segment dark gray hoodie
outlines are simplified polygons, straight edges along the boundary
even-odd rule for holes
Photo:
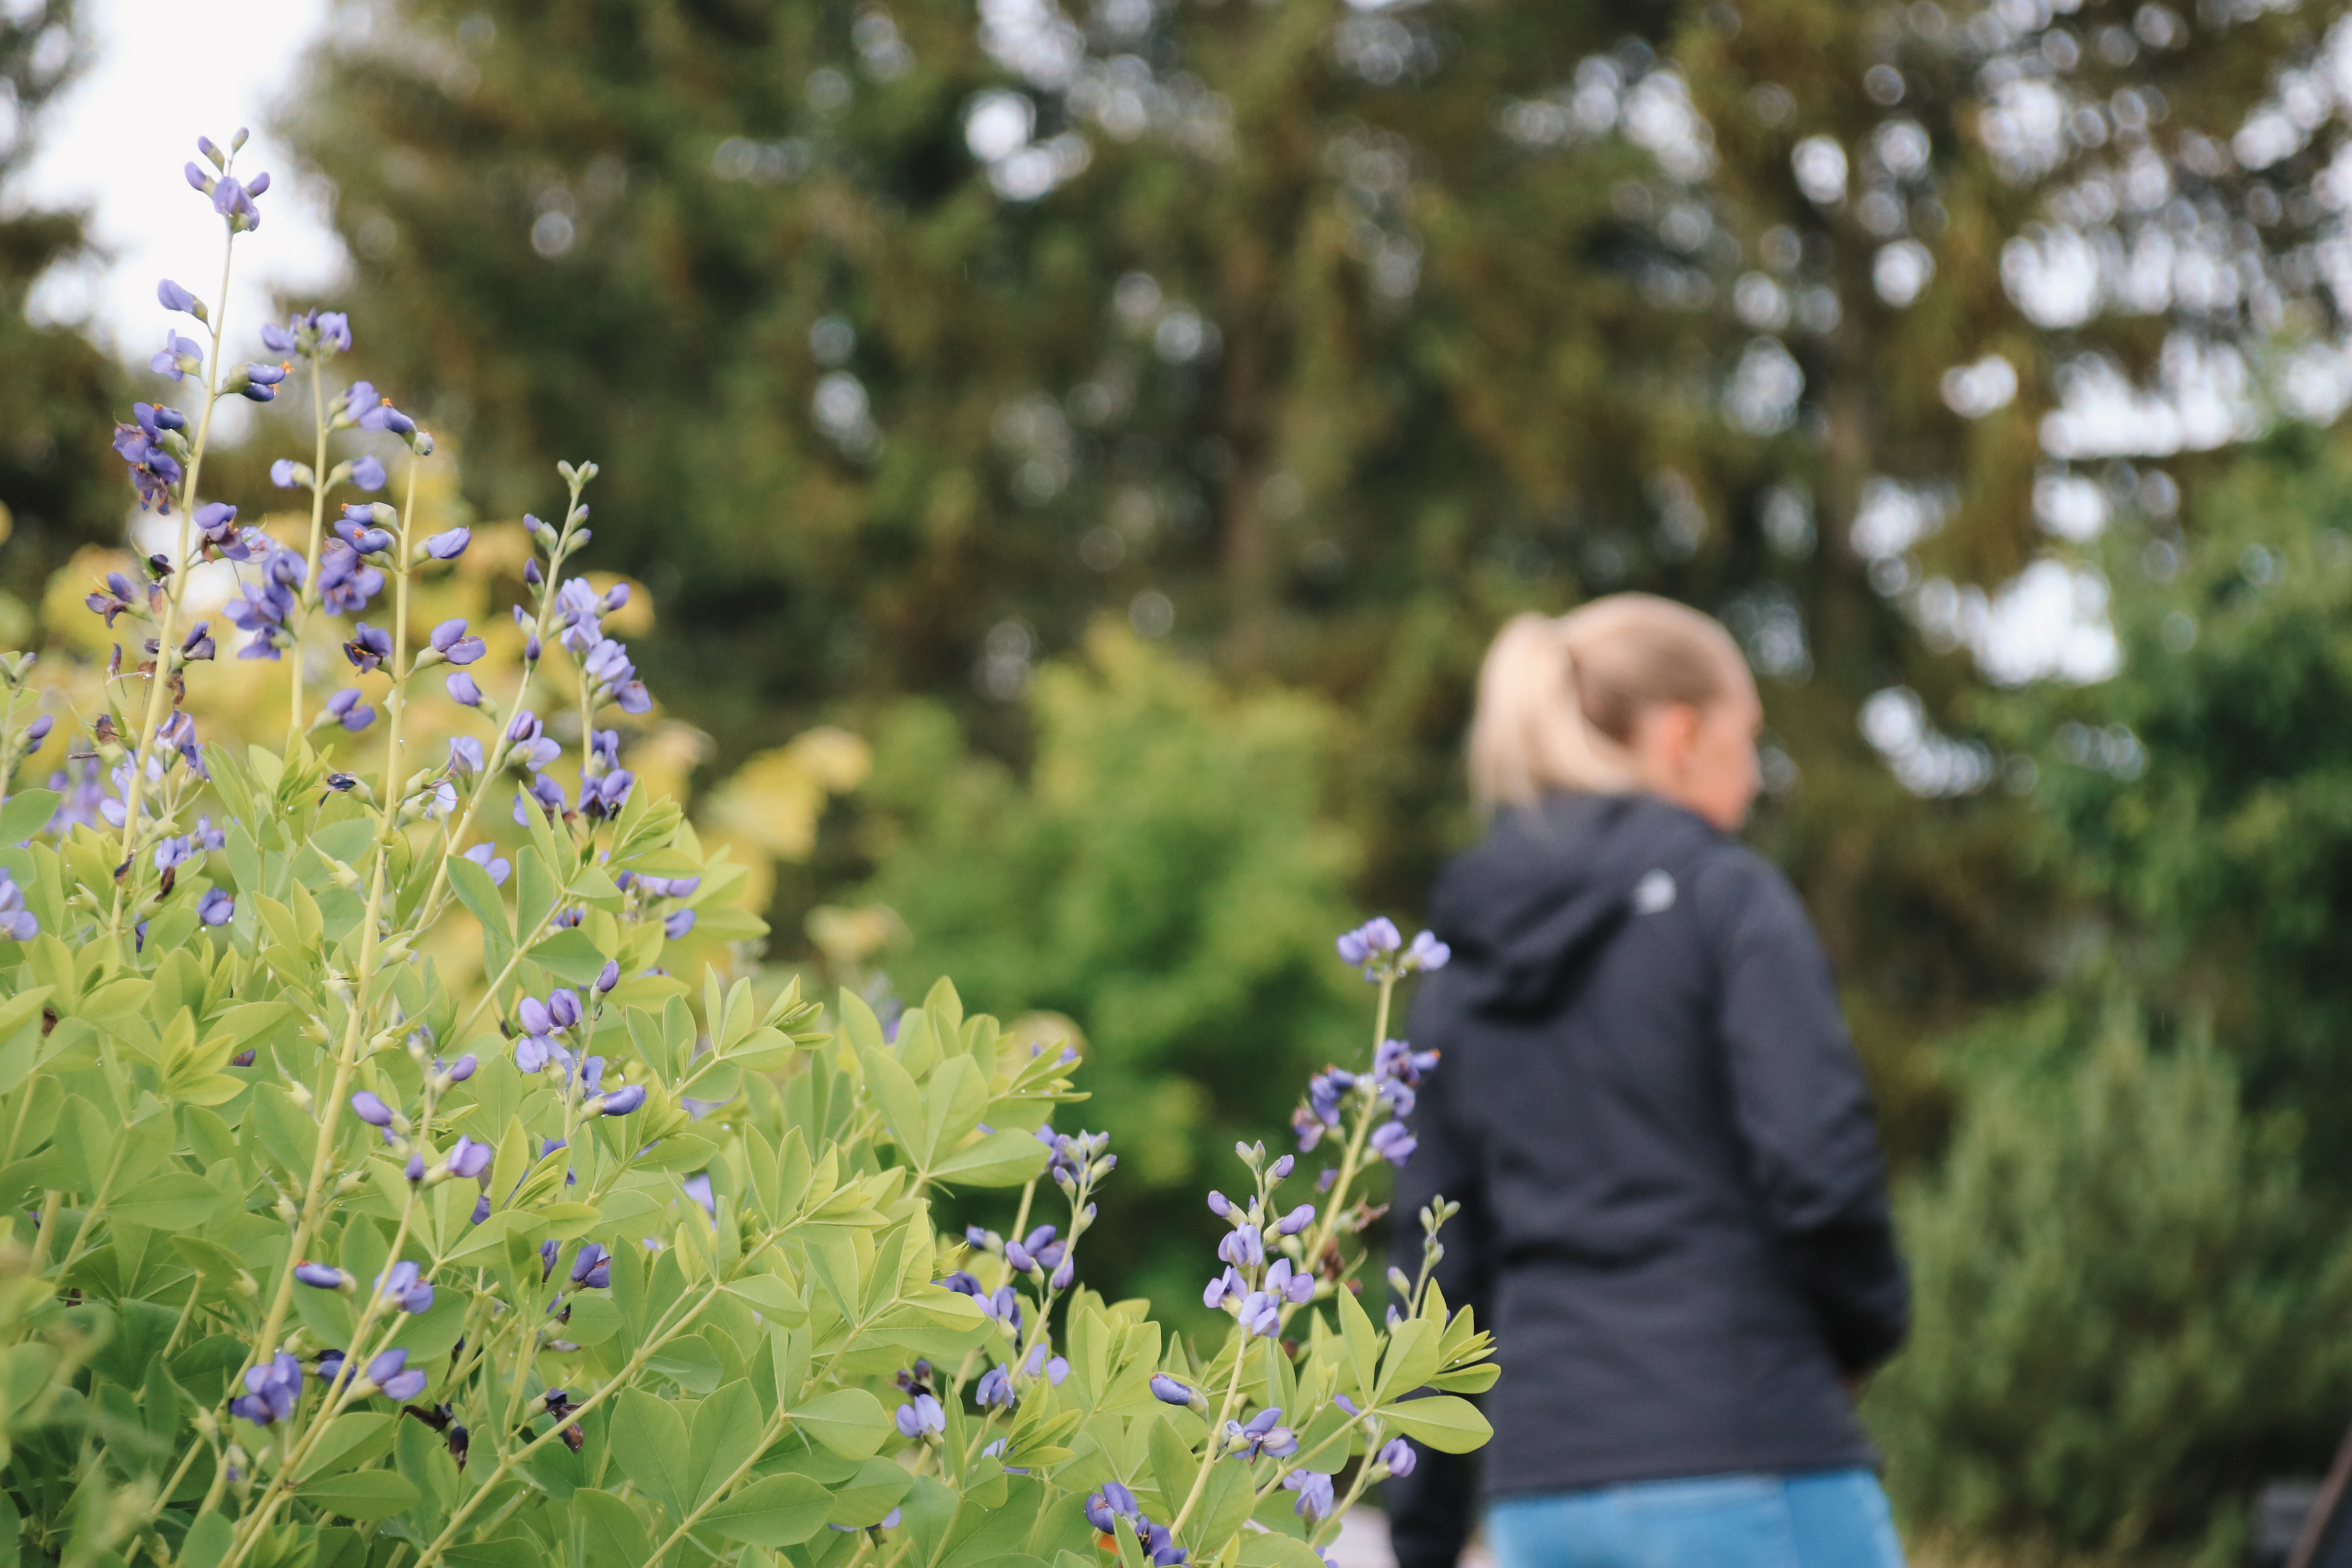
[[[1908,1289],[1894,1243],[1870,1101],[1818,941],[1791,888],[1767,861],[1689,812],[1648,795],[1563,795],[1501,817],[1485,843],[1448,865],[1433,895],[1433,925],[1454,959],[1423,984],[1412,1013],[1413,1047],[1443,1052],[1410,1121],[1420,1144],[1398,1179],[1396,1252],[1408,1268],[1419,1258],[1418,1209],[1438,1194],[1465,1205],[1446,1231],[1439,1279],[1451,1302],[1473,1302],[1497,1339],[1501,1379],[1484,1402],[1496,1436],[1480,1458],[1486,1496],[1539,1493],[1674,1477],[1830,1469],[1875,1462],[1841,1382],[1889,1356],[1907,1330]],[[1451,1563],[1470,1522],[1468,1468],[1431,1454],[1410,1479],[1388,1485],[1402,1568]]]

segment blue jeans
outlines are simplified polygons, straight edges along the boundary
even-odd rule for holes
[[[1485,1527],[1498,1568],[1905,1568],[1884,1490],[1871,1471],[1852,1469],[1790,1475],[1733,1475],[1640,1483],[1579,1491],[1505,1498],[1489,1509]]]

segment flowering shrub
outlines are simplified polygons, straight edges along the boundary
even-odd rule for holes
[[[223,366],[224,324],[193,291],[166,281],[158,299],[207,335],[170,333],[152,365],[193,407],[140,404],[116,440],[142,503],[176,524],[176,545],[94,585],[87,604],[121,642],[58,787],[7,792],[53,726],[18,655],[0,670],[0,1183],[17,1218],[0,1252],[0,1531],[29,1562],[197,1568],[680,1563],[1315,1566],[1344,1506],[1427,1445],[1466,1449],[1487,1430],[1459,1394],[1491,1384],[1486,1339],[1428,1282],[1443,1212],[1426,1213],[1423,1264],[1378,1321],[1357,1299],[1368,1173],[1412,1152],[1397,1116],[1434,1059],[1385,1037],[1395,985],[1446,955],[1377,920],[1339,942],[1380,990],[1370,1066],[1318,1074],[1297,1119],[1299,1150],[1337,1149],[1308,1195],[1286,1193],[1297,1156],[1244,1147],[1244,1191],[1209,1201],[1232,1226],[1204,1299],[1234,1323],[1205,1354],[1164,1337],[1141,1302],[1107,1302],[1077,1283],[1079,1250],[1115,1159],[1101,1134],[1053,1132],[1076,1053],[1013,1046],[944,983],[887,1028],[850,994],[827,1034],[811,1001],[666,972],[712,867],[675,805],[636,784],[622,727],[651,700],[605,622],[626,600],[567,572],[587,543],[589,465],[565,466],[562,521],[530,524],[518,658],[502,668],[464,617],[421,626],[411,594],[469,548],[469,531],[413,526],[431,435],[363,381],[329,398],[325,371],[354,341],[343,316],[313,310],[258,334],[278,363]],[[199,489],[215,408],[308,391],[313,450],[271,476],[311,501],[307,550],[275,542]],[[284,665],[292,721],[283,747],[205,745],[184,704],[189,682],[227,653]],[[225,220],[229,254],[258,224],[268,176],[234,173],[243,133],[186,171]],[[940,1237],[929,1205],[943,1190],[1018,1189],[1012,1231]],[[436,756],[411,753],[404,710],[426,680],[480,718]],[[446,980],[425,938],[466,915],[482,931],[482,984]],[[220,625],[190,615],[191,569],[230,562],[240,585]],[[299,652],[321,620],[342,628],[341,679],[324,682]],[[339,766],[317,742],[381,738],[378,763]]]

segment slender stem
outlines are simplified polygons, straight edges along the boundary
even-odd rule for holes
[[[677,1544],[708,1512],[729,1496],[732,1489],[743,1480],[769,1447],[780,1439],[791,1421],[782,1404],[764,1429],[761,1440],[732,1473],[686,1514],[669,1534],[654,1550],[647,1562],[655,1564],[664,1561],[671,1548]]]
[[[326,462],[328,427],[323,403],[321,354],[314,351],[310,363],[315,432],[312,483],[313,503],[305,568],[305,579],[297,600],[288,752],[293,751],[295,741],[302,735],[305,679],[303,636],[314,605],[321,563],[326,498],[328,489]]]
[[[1232,1416],[1238,1397],[1251,1335],[1237,1323],[1234,1329],[1234,1365],[1217,1415],[1210,1426],[1208,1455],[1204,1455],[1186,1500],[1169,1526],[1171,1537],[1178,1536],[1202,1497],[1213,1468],[1218,1437]]]
[[[125,817],[121,863],[129,864],[135,855],[148,760],[161,722],[176,641],[178,612],[188,576],[191,519],[196,501],[201,468],[207,448],[209,428],[216,408],[228,288],[237,230],[231,226],[226,244],[218,303],[211,322],[211,352],[207,362],[205,403],[180,494],[179,540],[151,680],[146,716],[131,749],[131,778],[125,792]],[[120,936],[124,910],[125,883],[118,881],[110,933]]]

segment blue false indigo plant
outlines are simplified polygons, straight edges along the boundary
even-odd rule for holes
[[[468,546],[466,528],[420,534],[414,498],[433,437],[365,381],[330,394],[327,367],[355,342],[343,315],[314,310],[257,333],[278,362],[226,368],[224,310],[168,280],[157,296],[205,335],[170,334],[151,365],[189,406],[139,403],[115,442],[142,504],[177,522],[176,545],[93,587],[88,605],[129,642],[50,787],[10,791],[54,726],[25,654],[0,664],[0,1195],[15,1215],[0,1259],[0,1555],[78,1568],[612,1568],[719,1563],[807,1568],[1320,1567],[1343,1509],[1426,1445],[1455,1452],[1483,1442],[1487,1341],[1433,1285],[1437,1210],[1417,1278],[1393,1269],[1384,1321],[1358,1301],[1367,1175],[1412,1153],[1400,1117],[1434,1059],[1385,1037],[1395,985],[1445,956],[1379,920],[1339,941],[1380,992],[1369,1068],[1317,1074],[1296,1120],[1300,1152],[1337,1148],[1312,1196],[1282,1195],[1297,1157],[1244,1147],[1244,1195],[1209,1199],[1232,1226],[1205,1299],[1234,1317],[1221,1344],[1198,1351],[1077,1282],[1097,1186],[1118,1163],[1102,1134],[1055,1132],[1076,1053],[1018,1047],[943,982],[888,1030],[848,992],[828,1034],[794,983],[763,1004],[745,980],[686,984],[664,962],[728,889],[675,804],[635,786],[626,726],[652,700],[603,621],[626,600],[564,573],[587,542],[589,465],[565,466],[562,520],[529,523],[520,660],[501,669],[464,621],[418,626],[411,592]],[[269,471],[310,501],[302,549],[250,528],[199,489],[214,412],[222,398],[308,400],[312,450]],[[278,749],[202,744],[184,704],[193,669],[227,649],[284,668],[293,717]],[[237,249],[269,182],[234,172],[244,132],[186,168]],[[420,680],[439,685],[478,725],[433,758],[406,751],[407,705]],[[1018,1190],[1011,1230],[937,1233],[931,1199],[974,1187]],[[236,585],[212,618],[194,607],[191,568],[225,561]],[[444,973],[432,937],[478,927],[480,972]],[[333,643],[346,668],[327,694],[308,661]]]

